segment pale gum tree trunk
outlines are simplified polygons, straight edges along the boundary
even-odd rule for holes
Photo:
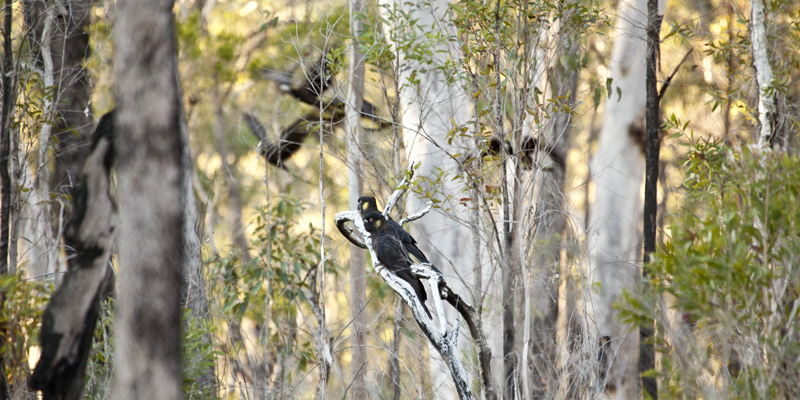
[[[767,146],[773,141],[776,128],[777,112],[775,90],[768,94],[768,88],[774,79],[774,75],[769,60],[767,49],[766,16],[765,6],[763,0],[751,0],[751,13],[750,28],[753,58],[753,65],[755,69],[758,86],[758,107],[760,127],[760,133],[758,141],[759,147]]]
[[[569,130],[572,115],[562,112],[555,112],[545,125],[544,134],[544,146],[540,146],[534,159],[538,165],[531,168],[547,167],[549,169],[535,174],[536,180],[534,184],[535,196],[525,196],[536,200],[532,224],[533,229],[523,244],[523,253],[526,259],[527,269],[525,277],[529,283],[526,287],[526,300],[532,305],[524,310],[532,315],[525,317],[525,332],[523,343],[530,342],[522,348],[524,360],[530,355],[530,368],[527,362],[522,363],[521,370],[530,375],[529,384],[523,384],[527,398],[551,397],[556,386],[554,371],[557,345],[556,324],[558,315],[559,281],[568,275],[560,270],[566,222],[565,198],[563,188],[566,175],[565,161],[569,147]],[[577,85],[577,71],[560,71],[557,60],[547,71],[554,78],[548,80],[558,85],[552,88],[552,98],[567,96],[563,101],[574,104]],[[579,47],[575,43],[564,43],[564,49],[555,56],[573,56]],[[526,123],[523,132],[531,125]]]
[[[402,117],[403,137],[408,165],[416,165],[415,176],[435,180],[439,170],[447,173],[440,186],[424,185],[422,189],[436,191],[435,197],[442,199],[451,194],[453,201],[446,201],[438,208],[412,224],[412,233],[429,260],[441,270],[451,288],[461,296],[472,299],[473,272],[477,269],[474,254],[481,250],[473,247],[473,231],[468,225],[471,211],[459,204],[459,198],[470,197],[463,180],[452,181],[453,177],[461,173],[459,164],[449,156],[464,152],[468,145],[458,137],[449,145],[446,138],[454,124],[463,125],[470,119],[470,101],[459,79],[449,85],[445,73],[435,68],[447,61],[448,55],[458,53],[445,38],[455,32],[447,14],[449,2],[444,0],[402,2],[385,0],[381,3],[411,13],[411,18],[419,18],[415,25],[409,26],[406,21],[392,21],[388,39],[397,52],[400,90],[399,97]],[[396,50],[399,44],[391,41],[397,37],[390,32],[406,32],[412,29],[416,31],[416,41],[431,46],[434,55],[432,65],[425,65]],[[433,389],[436,398],[448,399],[458,397],[446,365],[438,356],[436,351],[430,351]],[[411,214],[426,207],[427,200],[414,195],[408,195],[406,209]],[[469,350],[470,340],[464,336],[466,329],[462,329],[459,347],[464,351]],[[445,308],[449,323],[459,323],[454,309]],[[442,37],[426,43],[425,33],[440,33]],[[414,72],[420,83],[412,85],[408,80]],[[484,285],[490,279],[483,279]]]
[[[116,399],[180,399],[182,378],[180,337],[181,319],[182,270],[184,262],[183,150],[181,140],[181,102],[176,74],[177,53],[172,0],[139,1],[126,0],[118,2],[115,36],[114,65],[115,69],[118,141],[114,144],[117,155],[119,214],[118,244],[120,279],[115,328],[116,362],[113,392]]]
[[[361,195],[363,184],[363,168],[361,146],[362,128],[358,111],[362,109],[364,90],[365,68],[363,57],[359,50],[358,34],[362,31],[362,21],[358,14],[364,14],[364,5],[362,0],[351,0],[349,13],[351,34],[351,41],[349,59],[349,80],[346,109],[346,147],[347,153],[349,208],[353,210],[358,209],[358,199]],[[350,248],[351,259],[350,264],[350,314],[352,319],[351,352],[352,356],[351,369],[353,384],[350,390],[353,399],[366,399],[368,395],[366,377],[367,350],[366,341],[367,332],[366,303],[366,255],[364,250],[351,243]]]
[[[522,398],[550,398],[555,387],[556,323],[558,310],[560,257],[566,223],[563,188],[565,177],[565,160],[569,145],[568,136],[571,115],[566,112],[550,109],[551,118],[546,120],[540,132],[535,129],[535,116],[528,113],[523,123],[521,135],[515,138],[514,148],[520,148],[527,139],[538,139],[539,147],[532,156],[535,163],[527,168],[509,168],[509,173],[517,177],[511,180],[513,217],[519,227],[514,237],[513,248],[523,262],[523,272],[515,287],[522,290],[525,298],[517,300],[515,351],[522,355],[518,366]],[[575,54],[579,46],[566,37],[561,22],[539,32],[531,50],[529,93],[537,86],[550,99],[568,96],[560,101],[574,104],[577,82],[577,71],[565,71],[558,59]]]
[[[640,277],[641,241],[640,225],[643,210],[642,191],[644,168],[644,114],[646,101],[645,82],[645,67],[647,12],[645,0],[633,0],[620,2],[615,29],[615,40],[610,59],[610,73],[613,80],[611,97],[606,101],[603,126],[599,137],[598,148],[591,165],[591,174],[595,189],[595,199],[591,209],[589,225],[589,260],[586,274],[589,296],[585,301],[586,319],[585,333],[592,345],[606,344],[602,347],[605,360],[599,369],[599,386],[594,390],[603,391],[610,398],[628,399],[639,397],[638,354],[638,332],[621,322],[612,307],[624,289],[634,289]],[[663,15],[663,1],[658,7]],[[617,87],[621,92],[620,98],[617,93]]]

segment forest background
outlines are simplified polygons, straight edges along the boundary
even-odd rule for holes
[[[491,352],[490,364],[481,363],[482,349],[465,325],[459,330],[458,351],[473,395],[484,398],[636,398],[640,397],[769,398],[800,396],[797,265],[800,256],[797,80],[800,73],[800,6],[791,0],[666,1],[658,5],[663,23],[648,13],[648,1],[474,1],[352,2],[215,0],[129,2],[8,0],[3,12],[2,202],[2,396],[10,398],[70,398],[112,398],[141,384],[160,398],[456,398],[453,375],[400,299],[375,271],[365,254],[335,230],[334,213],[356,209],[359,195],[374,195],[383,207],[397,187],[407,191],[393,214],[399,219],[433,204],[431,212],[406,225],[449,286],[475,308]],[[657,186],[656,253],[642,249],[647,130],[646,64],[648,25],[658,36],[656,78],[659,90]],[[181,330],[180,349],[157,359],[123,357],[119,352],[141,331],[158,348],[161,316]],[[134,233],[130,211],[137,205],[159,209],[166,200],[182,218],[149,218],[165,236]],[[149,169],[135,170],[136,141],[165,145]],[[125,377],[158,374],[160,362],[178,373],[168,386]],[[108,223],[89,247],[80,227],[93,216]],[[173,103],[132,104],[124,93],[152,92]],[[140,302],[154,317],[132,321],[121,304]],[[112,196],[99,207],[91,184],[100,175]],[[171,111],[172,129],[156,132],[159,110]],[[178,286],[159,286],[163,270],[182,276]],[[124,80],[139,58],[151,73]],[[166,292],[181,314],[157,307]],[[159,244],[181,253],[178,258],[157,257]],[[465,322],[445,304],[449,328]],[[125,266],[135,252],[151,270]],[[139,180],[155,183],[139,194],[128,185]],[[112,140],[117,160],[110,176],[107,153]],[[65,326],[78,326],[68,344]],[[115,121],[99,118],[116,107]]]

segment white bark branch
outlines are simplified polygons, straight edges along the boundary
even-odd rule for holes
[[[774,79],[774,74],[769,62],[769,57],[767,51],[767,40],[765,15],[766,13],[763,0],[751,0],[751,39],[753,55],[753,65],[756,70],[756,75],[759,91],[759,121],[761,125],[760,134],[758,143],[760,148],[771,143],[774,138],[772,138],[774,128],[773,123],[776,111],[776,104],[774,90],[770,91],[770,86]]]
[[[435,326],[433,321],[424,310],[423,305],[411,286],[385,267],[379,262],[372,246],[371,235],[366,230],[362,219],[359,213],[351,210],[337,213],[334,218],[336,224],[342,234],[355,245],[360,247],[365,246],[370,252],[373,267],[384,280],[403,300],[409,307],[420,328],[443,358],[447,364],[459,395],[460,399],[475,399],[469,387],[469,379],[459,357],[457,342],[459,325],[456,324],[448,331],[443,307],[441,301],[440,287],[447,287],[441,274],[422,264],[411,265],[412,274],[429,281],[435,306],[435,311],[440,322],[439,326]],[[386,214],[405,190],[399,189],[393,193],[384,212]],[[352,235],[353,230],[346,225],[348,221],[352,223],[364,239],[363,241]],[[430,207],[419,213],[418,219],[425,214]],[[405,178],[400,187],[404,186]]]
[[[398,189],[395,190],[388,200],[384,208],[383,216],[388,216],[396,205],[397,201],[404,195],[407,189],[408,180],[412,178],[414,174],[414,170],[415,166],[413,164],[409,169],[409,173],[403,179],[398,186]]]
[[[426,207],[420,211],[400,220],[399,224],[402,225],[408,222],[411,222],[419,219],[426,214],[432,209],[433,203],[429,200]]]

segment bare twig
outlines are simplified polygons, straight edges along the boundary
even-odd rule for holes
[[[408,216],[400,220],[400,225],[402,225],[408,222],[411,222],[419,219],[426,214],[432,209],[433,203],[429,200],[426,207],[420,211],[411,215]]]
[[[388,216],[396,205],[396,204],[399,199],[407,190],[407,184],[414,174],[415,165],[412,165],[409,169],[408,173],[400,183],[397,190],[395,190],[388,200],[384,208],[383,216]]]
[[[693,48],[689,48],[691,49],[686,53],[682,59],[676,66],[673,71],[669,76],[664,82],[659,90],[657,99],[657,103],[661,103],[660,102],[663,96],[670,84],[673,78],[676,74],[681,65],[687,60],[689,55],[693,52]]]

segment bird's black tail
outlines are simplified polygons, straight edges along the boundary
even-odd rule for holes
[[[418,278],[414,276],[408,271],[402,271],[396,275],[399,277],[409,283],[412,287],[417,295],[424,310],[432,320],[432,316],[425,304],[427,297],[422,281]]]

